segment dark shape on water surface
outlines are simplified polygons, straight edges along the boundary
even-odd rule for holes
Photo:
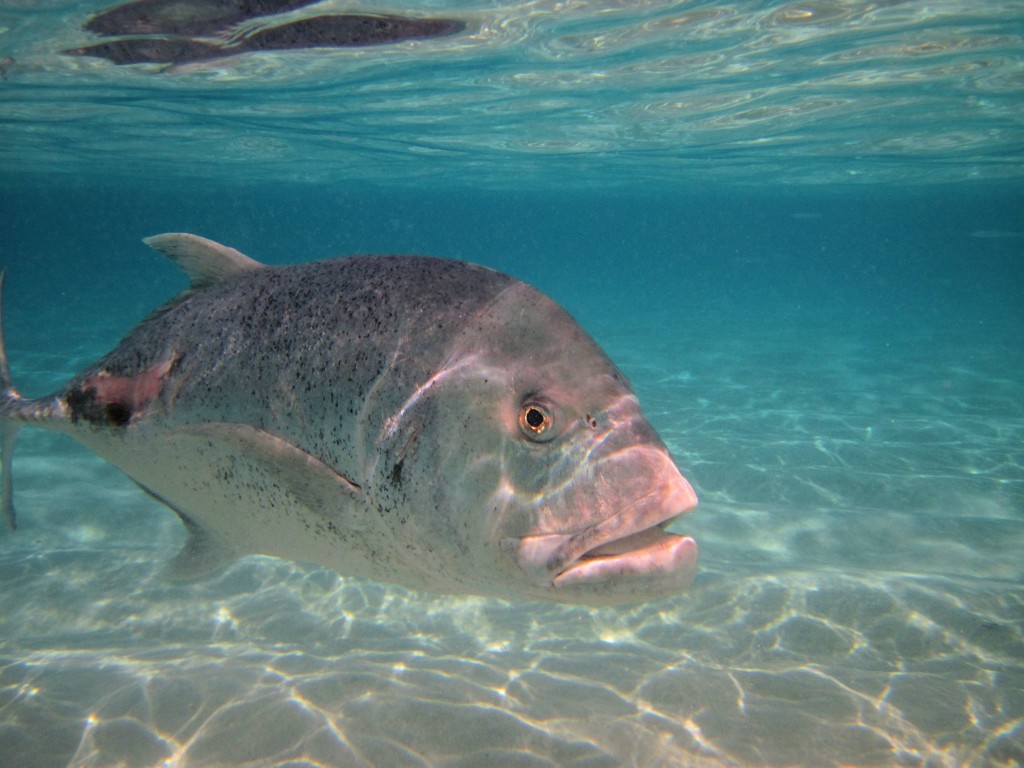
[[[189,36],[214,34],[248,19],[290,11],[312,4],[318,0],[136,0],[107,10],[89,19],[85,26],[86,30],[109,36],[144,34]]]
[[[242,44],[246,51],[296,49],[316,47],[340,47],[372,45],[408,40],[453,35],[465,29],[465,23],[459,20],[347,14],[343,15],[326,15],[300,19],[290,23],[260,29],[245,38]]]
[[[375,45],[456,34],[466,28],[462,20],[343,14],[311,17],[260,29],[232,44],[222,44],[183,37],[160,37],[126,38],[65,51],[66,54],[104,58],[118,65],[142,63],[185,64],[256,51],[298,49],[324,47],[349,47]]]
[[[222,57],[229,54],[222,45],[185,38],[128,38],[117,40],[113,40],[82,48],[66,50],[65,54],[104,58],[116,64],[157,63],[173,64],[193,62]]]

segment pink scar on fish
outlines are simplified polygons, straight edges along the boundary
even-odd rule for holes
[[[84,380],[79,390],[69,394],[67,399],[74,421],[82,417],[88,421],[124,426],[138,413],[145,410],[160,393],[165,379],[177,360],[173,358],[131,376],[118,376],[104,370]]]

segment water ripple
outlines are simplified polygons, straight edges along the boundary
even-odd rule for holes
[[[724,5],[704,3],[534,0],[524,3],[461,2],[443,10],[467,20],[467,32],[448,39],[413,41],[370,49],[264,52],[167,70],[147,65],[121,67],[57,53],[90,43],[79,9],[5,16],[3,166],[19,173],[118,174],[129,164],[156,176],[282,178],[307,181],[429,179],[434,185],[459,184],[469,170],[480,186],[506,187],[510,178],[555,177],[565,184],[622,184],[622,169],[633,168],[651,183],[701,178],[810,184],[903,180],[920,183],[1019,176],[1022,77],[1018,3],[915,2],[736,2]],[[284,162],[263,164],[246,143],[260,142]],[[439,149],[450,153],[443,165],[426,159]]]

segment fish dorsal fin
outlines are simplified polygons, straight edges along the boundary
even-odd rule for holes
[[[237,250],[200,236],[186,233],[163,233],[143,239],[145,244],[169,257],[186,273],[190,280],[190,289],[201,289],[264,267],[261,263],[250,258]]]

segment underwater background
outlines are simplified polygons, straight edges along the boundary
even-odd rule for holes
[[[700,572],[688,593],[636,606],[601,609],[423,594],[278,559],[248,556],[196,582],[169,581],[163,571],[185,538],[180,521],[112,467],[60,434],[23,429],[14,461],[19,530],[0,534],[0,767],[71,766],[574,766],[808,766],[1022,766],[1024,752],[1024,2],[818,0],[810,2],[581,2],[324,2],[289,12],[287,19],[356,12],[461,19],[460,34],[361,47],[258,51],[203,62],[129,64],[63,53],[100,40],[82,27],[103,2],[0,1],[0,262],[8,270],[3,321],[13,379],[24,395],[44,396],[112,347],[137,322],[187,285],[184,275],[140,239],[164,231],[197,232],[273,264],[360,253],[418,253],[464,259],[510,272],[560,301],[622,367],[701,503],[675,526],[701,544]]]

